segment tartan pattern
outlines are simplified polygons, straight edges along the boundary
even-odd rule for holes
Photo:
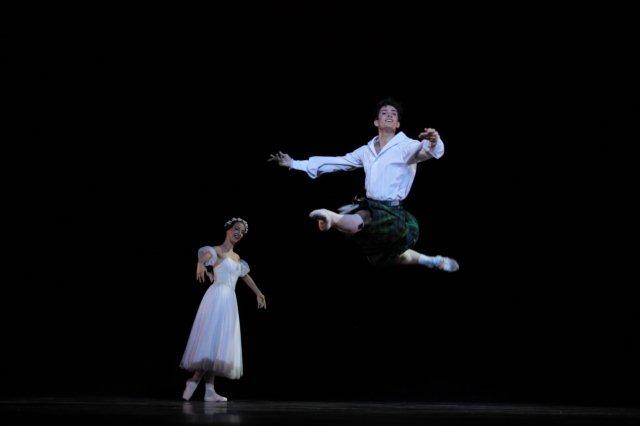
[[[350,236],[358,246],[371,264],[377,266],[392,264],[398,256],[415,245],[419,236],[419,226],[415,217],[401,206],[390,206],[378,201],[367,199],[363,199],[359,201],[360,206],[358,210],[368,210],[371,214],[371,221],[359,232]]]

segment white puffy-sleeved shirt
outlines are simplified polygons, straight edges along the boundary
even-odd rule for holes
[[[304,171],[313,179],[325,173],[351,170],[363,167],[365,174],[365,186],[367,198],[382,201],[403,201],[408,195],[415,177],[418,161],[416,157],[422,149],[438,160],[444,153],[444,144],[439,138],[433,149],[429,149],[429,140],[419,141],[408,138],[403,132],[399,132],[389,141],[378,154],[375,150],[375,144],[379,136],[374,137],[369,143],[344,156],[334,157],[314,156],[306,160],[292,161],[291,168]]]

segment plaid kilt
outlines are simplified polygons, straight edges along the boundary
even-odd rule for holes
[[[359,247],[370,263],[375,266],[393,264],[398,256],[415,245],[419,236],[419,224],[413,215],[405,210],[401,205],[391,206],[381,202],[365,198],[359,201],[358,210],[368,210],[371,214],[371,219],[361,231],[349,236]]]

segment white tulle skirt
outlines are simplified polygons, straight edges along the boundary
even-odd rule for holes
[[[180,366],[188,371],[208,371],[217,376],[222,376],[232,379],[236,379],[242,376],[243,370],[240,325],[235,291],[229,286],[222,284],[212,284],[206,292],[199,306]]]

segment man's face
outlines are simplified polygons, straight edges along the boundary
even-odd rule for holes
[[[389,105],[385,105],[379,110],[378,117],[374,122],[375,127],[376,127],[380,130],[392,130],[395,132],[400,126],[398,119],[398,113],[395,107]]]

